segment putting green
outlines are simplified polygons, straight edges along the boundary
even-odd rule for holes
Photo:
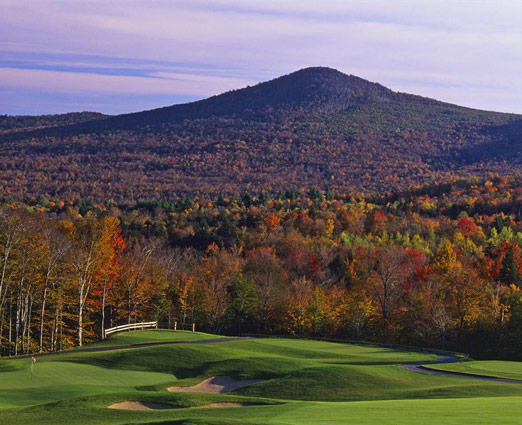
[[[468,361],[466,362],[426,366],[431,369],[468,374],[482,376],[518,380],[522,380],[522,362],[506,361]]]
[[[115,369],[110,369],[84,364],[77,364],[69,362],[55,361],[51,361],[43,362],[41,361],[35,364],[33,373],[31,374],[28,362],[25,362],[24,367],[15,371],[5,372],[1,374],[2,380],[0,384],[2,389],[24,389],[38,387],[46,387],[57,386],[76,385],[80,382],[84,385],[88,385],[132,387],[139,385],[151,385],[172,382],[174,378],[171,374],[155,372],[149,372],[131,371]]]
[[[30,366],[30,360],[14,360],[7,362],[1,362],[4,367],[14,364],[15,370],[8,371],[0,373],[0,407],[25,406],[44,402],[64,400],[78,395],[104,393],[110,391],[120,391],[124,389],[132,389],[139,385],[156,385],[167,384],[175,379],[171,374],[155,372],[134,371],[111,369],[84,364],[78,364],[60,361],[38,361],[34,366],[34,371],[31,375]]]

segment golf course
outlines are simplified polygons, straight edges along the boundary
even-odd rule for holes
[[[88,345],[84,349],[39,356],[33,365],[30,358],[0,359],[0,423],[4,425],[59,424],[206,424],[210,425],[241,424],[313,425],[324,424],[520,424],[522,405],[522,363],[515,362],[458,360],[436,364],[438,355],[374,346],[279,338],[264,339],[244,338],[224,338],[214,335],[181,331],[149,330],[117,334],[100,343]],[[487,377],[507,379],[514,382],[494,382]],[[409,364],[421,365],[422,371],[405,367]],[[432,374],[435,370],[448,373]]]

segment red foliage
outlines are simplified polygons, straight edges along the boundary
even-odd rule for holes
[[[477,226],[471,218],[463,217],[458,220],[458,227],[464,236],[469,237],[473,235],[477,230]]]

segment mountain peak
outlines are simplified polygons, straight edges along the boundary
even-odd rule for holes
[[[186,119],[196,119],[214,116],[241,115],[247,111],[261,112],[267,110],[279,110],[285,113],[291,110],[322,112],[338,112],[366,103],[387,103],[397,98],[398,94],[383,86],[352,75],[345,74],[335,69],[326,67],[308,67],[262,83],[231,91],[202,100],[186,104],[176,105],[138,113],[122,115],[109,121],[111,125],[126,124],[130,126],[182,121]]]
[[[328,105],[332,108],[341,110],[361,103],[372,102],[389,102],[394,96],[394,92],[383,86],[352,75],[345,74],[335,69],[326,67],[308,67],[256,86],[263,89],[271,88],[284,93],[285,98],[281,103],[287,103],[292,100],[296,103],[310,103]]]
[[[316,113],[334,113],[341,112],[366,104],[384,104],[417,97],[397,93],[379,84],[351,75],[345,74],[335,69],[326,67],[308,67],[274,79],[251,86],[231,91],[202,100],[184,104],[174,105],[146,111],[120,115],[90,122],[75,124],[67,127],[67,132],[71,134],[103,131],[109,129],[131,129],[153,125],[181,123],[186,120],[203,119],[215,116],[238,116],[242,117],[267,113],[283,116]],[[42,130],[39,134],[58,134],[62,128]]]
[[[311,80],[329,82],[340,81],[344,80],[345,83],[349,83],[356,80],[361,81],[365,81],[371,84],[370,82],[356,76],[346,74],[334,68],[328,67],[315,66],[313,67],[308,67],[297,70],[269,81],[268,82],[281,79],[299,79],[301,81]]]

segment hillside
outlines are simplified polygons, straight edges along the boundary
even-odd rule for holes
[[[76,124],[84,122],[89,122],[105,118],[107,116],[100,113],[92,112],[83,112],[79,113],[71,113],[52,115],[30,116],[31,115],[21,116],[16,116],[0,115],[0,133],[39,131],[37,130],[47,129],[55,127],[62,127]]]
[[[377,84],[327,68],[307,68],[274,80],[199,101],[147,111],[110,117],[100,115],[65,122],[46,116],[34,118],[38,125],[15,117],[2,117],[4,124],[0,126],[0,177],[5,183],[0,190],[0,198],[33,199],[40,195],[53,199],[88,198],[132,202],[138,199],[174,199],[182,195],[212,196],[221,193],[277,191],[295,188],[327,187],[337,192],[387,192],[408,186],[441,181],[451,176],[481,175],[487,172],[512,173],[522,164],[521,116],[474,110],[408,94],[398,93]]]

